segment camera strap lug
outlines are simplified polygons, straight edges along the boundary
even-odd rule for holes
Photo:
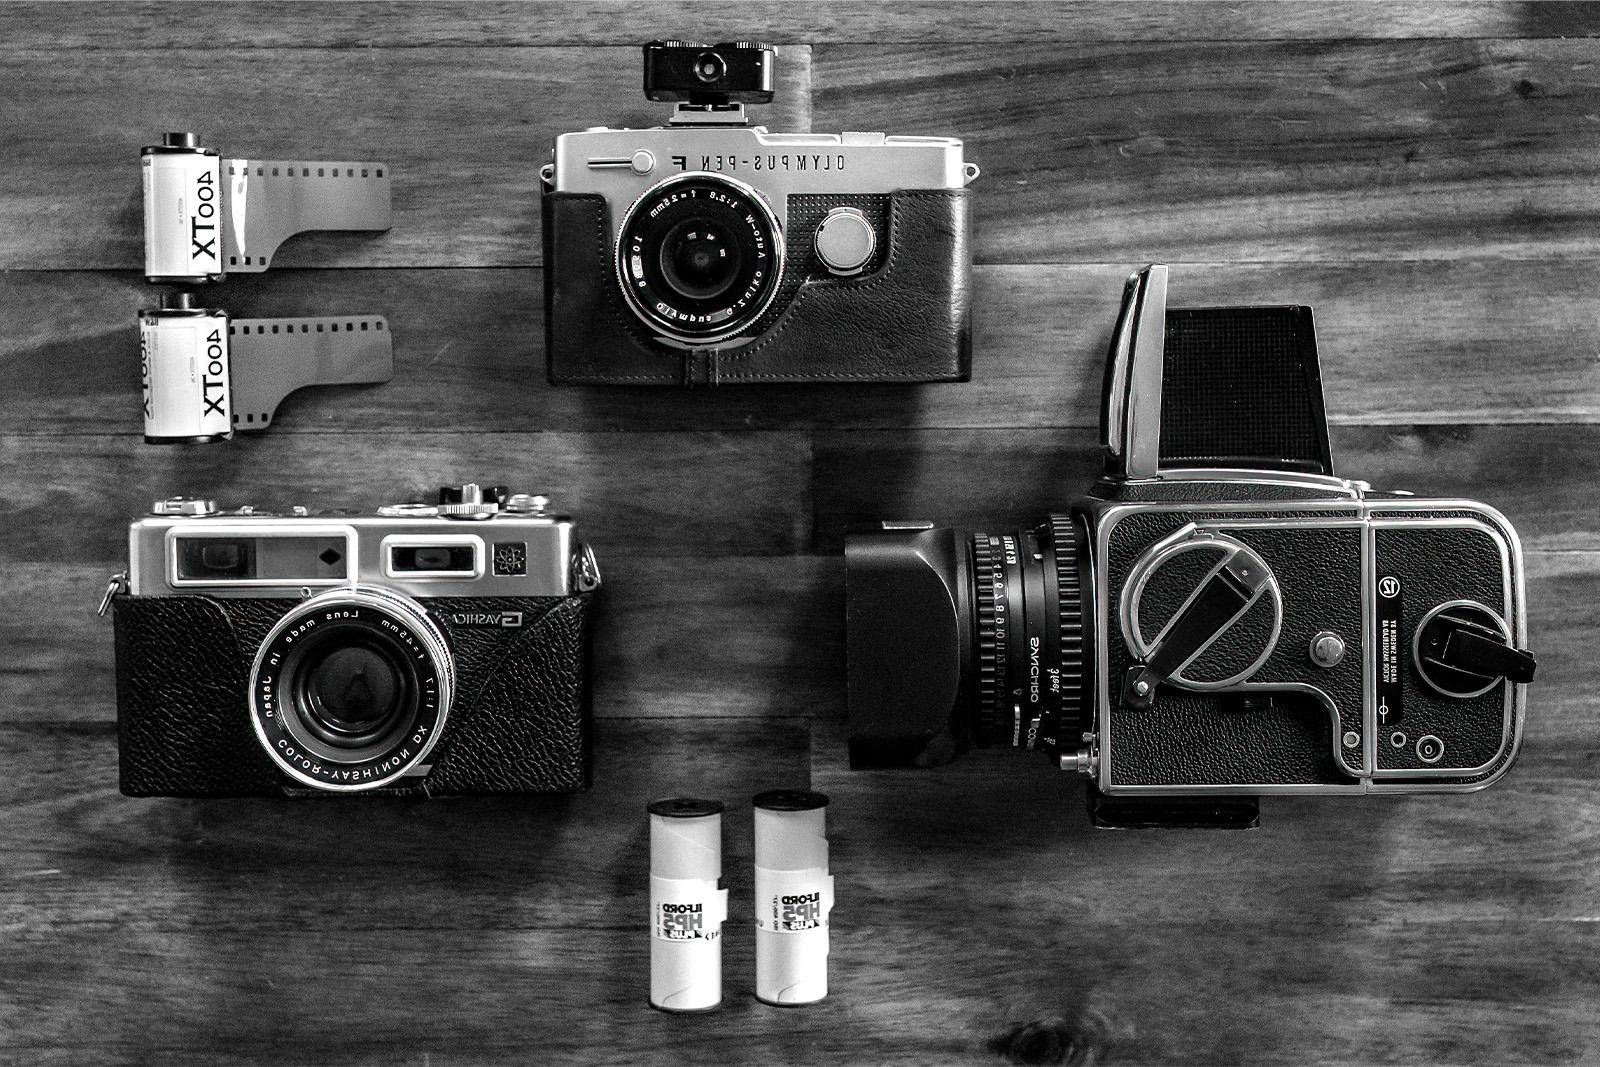
[[[116,596],[126,593],[128,589],[128,576],[126,572],[118,572],[111,577],[106,590],[99,604],[96,615],[103,618],[108,612]]]
[[[579,592],[590,592],[599,587],[602,581],[598,563],[592,548],[586,543],[580,543],[572,561],[572,568],[574,585]]]

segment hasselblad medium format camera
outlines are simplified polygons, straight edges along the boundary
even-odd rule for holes
[[[1234,307],[1166,310],[1167,268],[1153,265],[1129,280],[1108,359],[1102,413],[1105,474],[1085,495],[1035,529],[993,533],[896,522],[848,538],[846,548],[850,754],[855,767],[929,766],[947,762],[972,743],[1030,749],[1088,777],[1090,815],[1101,826],[1252,826],[1263,794],[1343,795],[1474,791],[1498,781],[1516,757],[1535,660],[1529,653],[1519,538],[1505,517],[1483,503],[1383,492],[1333,475],[1311,311],[1308,307]]]
[[[186,498],[163,500],[129,527],[129,571],[114,578],[106,600],[115,622],[121,790],[131,796],[218,796],[365,793],[427,796],[569,792],[588,788],[591,767],[589,612],[599,572],[592,552],[575,538],[572,520],[551,512],[547,498],[470,484],[441,492],[439,504],[390,504],[370,514],[220,510],[210,501]]]
[[[657,41],[644,46],[644,90],[648,99],[677,105],[669,125],[650,129],[593,129],[557,137],[552,163],[544,168],[543,220],[548,374],[553,383],[665,384],[964,381],[970,377],[969,183],[979,175],[956,138],[862,134],[771,133],[746,121],[745,105],[772,101],[774,49],[753,43],[695,44]]]

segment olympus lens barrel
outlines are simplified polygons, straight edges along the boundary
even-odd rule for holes
[[[658,182],[635,202],[619,225],[615,257],[618,282],[631,310],[651,329],[682,342],[709,343],[730,337],[752,326],[776,297],[783,268],[783,239],[777,219],[760,193],[744,183],[718,175],[692,172]]]

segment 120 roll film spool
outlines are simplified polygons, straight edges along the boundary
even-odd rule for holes
[[[817,1002],[827,996],[828,925],[834,896],[825,831],[826,795],[805,791],[777,790],[754,797],[756,968],[756,998],[781,1007]],[[721,928],[727,917],[727,891],[721,887],[721,801],[673,797],[650,803],[650,1004],[671,1012],[695,1012],[713,1009],[722,1001]]]

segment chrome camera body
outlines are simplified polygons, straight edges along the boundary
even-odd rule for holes
[[[568,792],[588,787],[591,766],[589,607],[600,576],[591,550],[576,540],[572,520],[552,512],[546,499],[472,484],[441,492],[440,504],[391,504],[368,514],[220,510],[210,501],[182,497],[159,502],[129,528],[129,570],[115,579],[107,599],[115,620],[121,788],[135,796],[210,796],[372,792],[423,795]]]

